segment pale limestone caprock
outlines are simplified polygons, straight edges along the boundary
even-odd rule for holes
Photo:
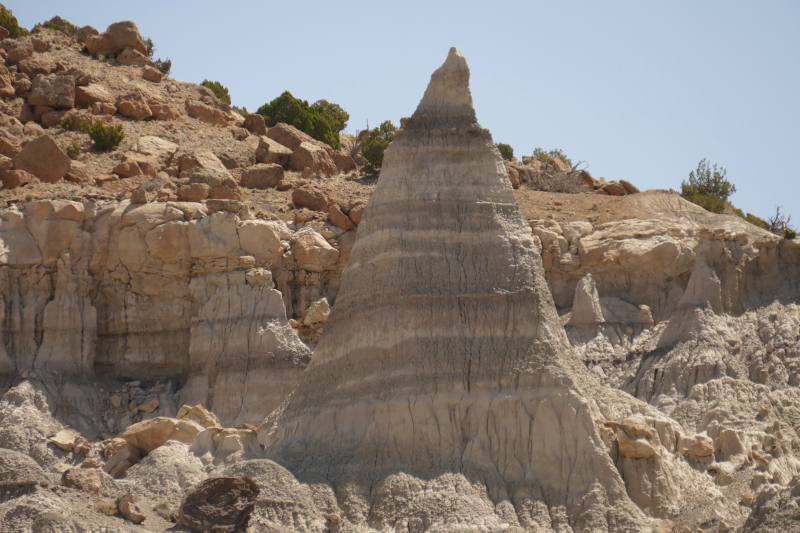
[[[259,429],[259,439],[271,456],[301,479],[324,479],[363,503],[369,513],[362,518],[376,529],[414,530],[414,522],[459,523],[465,531],[512,527],[548,532],[568,524],[575,531],[647,531],[651,521],[632,503],[594,422],[598,417],[655,412],[625,394],[599,388],[571,350],[544,278],[541,258],[521,214],[501,158],[488,131],[477,123],[469,86],[469,68],[459,50],[452,48],[444,65],[435,72],[417,110],[387,150],[377,189],[370,200],[325,333],[296,391]]]

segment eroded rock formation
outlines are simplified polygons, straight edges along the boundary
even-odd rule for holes
[[[312,361],[293,396],[258,431],[269,454],[299,477],[321,478],[356,495],[367,514],[351,513],[350,521],[367,521],[373,528],[415,529],[415,521],[484,523],[488,527],[558,528],[570,526],[577,531],[638,530],[648,519],[629,498],[594,420],[639,412],[654,415],[655,411],[627,396],[599,388],[569,346],[544,278],[541,259],[520,212],[502,162],[488,131],[477,123],[469,87],[469,71],[464,57],[453,47],[444,65],[436,71],[416,111],[386,153],[379,184],[367,207],[337,301]],[[429,496],[403,497],[412,485],[426,488]],[[664,437],[673,438],[673,428],[664,420]]]

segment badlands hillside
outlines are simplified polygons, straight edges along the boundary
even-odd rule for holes
[[[388,150],[379,176],[364,173],[356,139],[342,135],[340,152],[283,123],[268,129],[260,115],[241,116],[204,87],[171,79],[154,68],[135,23],[122,21],[101,32],[56,18],[26,37],[0,39],[0,394],[0,532],[246,531],[251,532],[743,532],[800,531],[800,242],[777,237],[735,216],[711,214],[670,191],[642,191],[627,182],[600,182],[554,162],[504,162],[473,107],[466,59],[453,47]],[[102,151],[86,132],[88,125],[120,126],[125,135],[119,147]],[[79,143],[73,160],[64,150]]]

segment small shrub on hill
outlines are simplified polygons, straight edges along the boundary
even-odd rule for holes
[[[160,59],[154,60],[155,66],[160,72],[166,76],[170,75],[172,63],[170,59],[163,60],[159,58]],[[146,50],[149,58],[153,59],[156,49],[153,42],[151,38],[148,37],[145,41]]]
[[[232,104],[228,89],[221,84],[220,82],[216,81],[210,81],[206,79],[200,84],[203,86],[211,90],[218,99],[222,102],[228,105]]]
[[[321,100],[313,105],[309,105],[307,101],[295,98],[288,90],[269,103],[261,106],[256,112],[264,117],[267,126],[272,127],[279,123],[285,123],[291,125],[315,139],[324,142],[336,150],[341,149],[338,127],[348,120],[349,116],[340,106]],[[329,110],[335,112],[337,116],[332,115]]]
[[[114,126],[106,126],[102,121],[98,121],[93,125],[89,125],[88,121],[81,124],[81,130],[87,133],[94,142],[94,148],[99,151],[106,151],[116,149],[125,137],[122,124]]]
[[[35,24],[37,25],[33,28],[39,27],[58,32],[62,32],[62,28],[57,25],[51,21],[46,21],[46,22]],[[70,30],[68,27],[66,30],[68,33]]]
[[[546,163],[552,159],[557,157],[562,161],[569,167],[573,167],[571,159],[567,157],[561,149],[557,149],[546,151],[541,148],[536,148],[534,151],[533,156],[537,159],[542,163]]]
[[[312,108],[320,108],[332,116],[334,120],[333,129],[338,133],[345,129],[350,116],[340,105],[328,102],[329,101],[323,99],[316,102],[312,105]]]
[[[736,192],[735,185],[726,179],[727,170],[716,165],[710,166],[705,158],[698,165],[697,170],[690,173],[688,182],[684,180],[681,185],[681,196],[685,199],[702,207],[708,211],[715,213],[723,213],[729,196]]]
[[[163,61],[160,59],[154,61],[156,67],[160,72],[166,76],[170,75],[172,62],[168,57],[167,59]]]
[[[60,123],[60,127],[64,130],[69,131],[73,128],[74,122],[74,118],[70,115],[63,119]]]
[[[60,146],[63,152],[64,151],[67,156],[74,160],[80,156],[82,148],[81,144],[77,140],[73,140],[70,144]]]
[[[4,6],[0,5],[0,26],[9,31],[9,37],[14,39],[28,35],[30,33],[24,28],[19,26],[17,19],[7,11],[7,10]]]
[[[397,129],[390,121],[385,121],[379,127],[372,129],[362,145],[362,154],[367,161],[366,170],[369,172],[373,172],[381,168],[385,150],[394,139]]]
[[[496,143],[496,146],[500,152],[500,153],[504,160],[511,161],[514,156],[513,148],[509,145],[504,143]]]

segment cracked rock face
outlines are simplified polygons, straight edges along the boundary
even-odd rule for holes
[[[378,187],[368,203],[334,309],[313,359],[294,394],[259,428],[259,439],[270,455],[298,476],[322,477],[372,504],[368,519],[371,527],[415,528],[415,521],[483,520],[488,527],[568,524],[576,531],[603,531],[648,521],[630,499],[593,422],[602,406],[616,403],[617,415],[638,402],[624,395],[600,391],[570,348],[544,278],[541,258],[523,221],[500,155],[488,131],[478,125],[469,88],[469,69],[463,56],[453,47],[445,63],[435,73],[416,112],[386,152]],[[399,497],[410,486],[426,487],[444,499],[438,504],[421,495]]]

